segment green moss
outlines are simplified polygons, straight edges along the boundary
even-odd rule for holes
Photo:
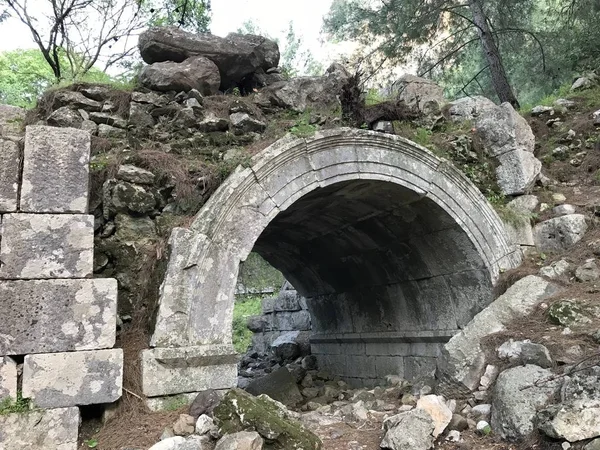
[[[189,401],[183,396],[173,396],[173,397],[169,399],[165,402],[164,409],[166,411],[176,411],[180,409],[185,406],[189,405]]]
[[[233,389],[228,392],[213,413],[217,424],[223,434],[227,434],[247,430],[255,430],[266,439],[265,449],[280,450],[319,450],[323,447],[320,438],[297,422],[287,417],[286,411],[282,409],[274,402],[265,396],[255,397],[239,389]]]
[[[574,302],[569,300],[564,300],[555,303],[550,306],[547,313],[550,321],[555,324],[565,326],[570,326],[579,323],[585,322],[588,320],[585,316],[581,306]]]

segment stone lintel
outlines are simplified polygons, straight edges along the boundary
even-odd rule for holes
[[[32,399],[33,404],[38,407],[51,409],[71,406],[110,403],[119,399],[122,394],[123,362],[123,351],[119,349],[30,355],[25,356],[23,374],[23,397]]]
[[[239,358],[232,345],[206,345],[202,346],[171,348],[158,348],[142,351],[142,360],[143,391],[146,396],[153,397],[203,391],[209,389],[227,389],[237,386],[237,362]]]
[[[42,280],[0,281],[0,315],[3,319],[4,325],[0,342],[0,355],[18,355],[38,353],[49,353],[110,348],[114,346],[116,333],[117,281],[113,279],[66,279],[62,280]]]

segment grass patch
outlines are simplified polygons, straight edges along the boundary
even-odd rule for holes
[[[10,398],[6,398],[0,402],[0,415],[6,415],[16,413],[24,413],[31,410],[31,406],[30,399],[24,399],[20,391],[17,393],[17,397],[14,401]]]
[[[262,296],[247,296],[240,300],[236,300],[234,307],[232,328],[233,336],[233,343],[235,350],[239,353],[245,353],[251,343],[252,333],[248,328],[246,324],[247,318],[254,315],[260,315],[262,312]]]

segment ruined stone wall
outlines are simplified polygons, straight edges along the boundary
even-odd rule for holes
[[[79,406],[114,402],[122,396],[123,350],[113,348],[116,336],[117,283],[115,279],[93,279],[94,216],[88,214],[88,194],[90,134],[82,130],[41,126],[28,126],[23,140],[16,134],[18,127],[5,128],[0,138],[0,315],[0,401],[7,405],[21,398],[28,399],[36,411],[31,413],[0,415],[0,448],[60,448],[64,450],[76,449],[79,420]]]

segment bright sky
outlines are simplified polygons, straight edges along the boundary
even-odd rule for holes
[[[339,49],[331,45],[323,45],[319,40],[324,15],[328,12],[332,0],[304,0],[300,2],[294,2],[291,8],[290,1],[274,0],[212,0],[212,14],[211,31],[215,34],[223,36],[240,28],[244,22],[250,20],[271,36],[283,42],[290,21],[293,21],[297,34],[302,36],[305,44],[312,52],[315,58],[327,64],[339,54]],[[10,19],[0,24],[0,51],[30,48],[35,47],[28,29],[16,19]],[[43,0],[30,0],[30,6],[34,4]]]

